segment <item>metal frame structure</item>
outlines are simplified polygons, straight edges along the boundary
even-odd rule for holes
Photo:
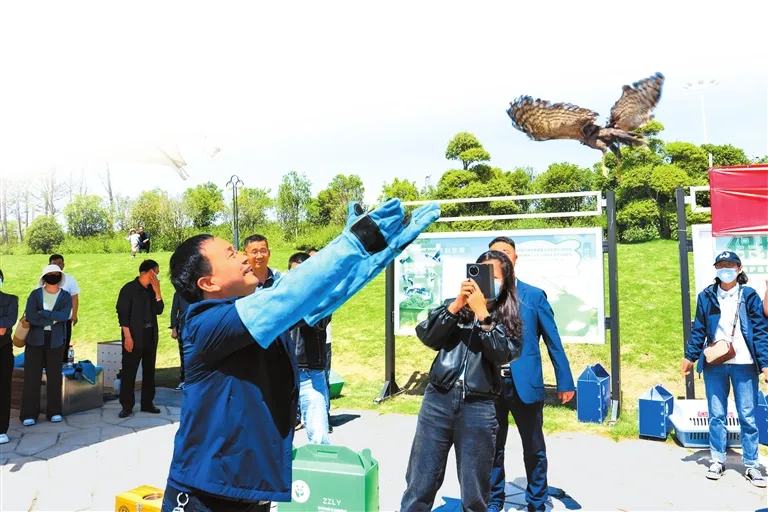
[[[558,198],[595,197],[595,209],[589,211],[490,215],[451,217],[441,217],[437,222],[448,222],[474,220],[505,220],[535,218],[555,218],[601,216],[604,208],[608,218],[607,240],[603,240],[603,253],[608,253],[609,316],[605,317],[605,327],[610,330],[611,356],[612,424],[618,419],[621,407],[621,379],[618,292],[616,206],[614,191],[607,191],[604,199],[600,191],[579,192],[457,199],[437,200],[437,204],[454,204],[483,203]],[[385,274],[385,382],[381,392],[374,402],[379,403],[404,391],[396,382],[395,367],[395,280],[394,261],[387,266]],[[415,206],[429,203],[432,201],[412,201],[401,203],[405,206]]]
[[[678,242],[680,273],[681,299],[683,330],[683,353],[690,338],[693,324],[690,291],[690,268],[688,260],[688,253],[693,253],[693,240],[687,236],[686,204],[691,205],[691,212],[711,212],[711,207],[699,207],[696,202],[696,192],[709,191],[710,186],[691,186],[689,195],[685,194],[684,188],[678,187],[675,192],[676,201],[678,232]],[[686,399],[695,399],[694,378],[694,372],[690,372],[686,377],[685,382]]]

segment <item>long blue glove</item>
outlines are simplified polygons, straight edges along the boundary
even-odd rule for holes
[[[405,228],[384,240],[377,241],[378,246],[382,247],[386,244],[385,248],[371,254],[370,258],[360,264],[355,270],[355,274],[351,279],[342,281],[338,283],[330,289],[318,306],[304,319],[310,325],[336,310],[382,271],[391,262],[433,222],[439,218],[439,207],[437,203],[431,203],[415,210]],[[366,216],[358,203],[350,203],[348,210],[347,230],[354,232],[361,230],[369,231],[367,216],[379,227],[384,238],[387,227],[378,219],[382,216],[390,215],[392,210],[397,210],[402,216],[403,221],[407,220],[399,200],[393,199],[388,201],[383,205]],[[374,233],[370,238],[376,238]],[[391,228],[398,228],[396,224]]]
[[[331,314],[379,273],[409,244],[431,224],[439,218],[439,207],[435,202],[414,210],[409,223],[405,223],[405,213],[398,199],[391,199],[367,215],[358,204],[351,204],[348,222],[341,235],[312,257],[274,282],[272,287],[259,289],[249,296],[239,299],[235,303],[239,316],[255,340],[263,347],[267,347],[280,335],[303,318],[310,325]]]

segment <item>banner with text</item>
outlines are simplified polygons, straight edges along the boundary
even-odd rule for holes
[[[488,245],[496,236],[507,236],[515,240],[518,259],[515,269],[517,277],[524,282],[544,290],[553,309],[559,332],[564,342],[588,343],[605,343],[604,319],[605,315],[604,279],[602,246],[603,229],[597,228],[534,229],[513,231],[432,233],[423,234],[407,248],[395,261],[395,330],[398,335],[414,335],[415,326],[427,317],[429,311],[439,306],[443,301],[456,296],[462,280],[466,279],[466,264],[475,262],[482,253],[488,250]]]
[[[692,225],[692,231],[695,284],[696,295],[715,281],[715,270],[713,265],[715,258],[720,252],[728,250],[737,254],[741,260],[743,271],[747,274],[749,279],[748,286],[753,287],[763,298],[766,288],[766,279],[768,279],[768,235],[744,235],[713,237],[711,224],[704,225]],[[694,302],[691,308],[696,308]]]

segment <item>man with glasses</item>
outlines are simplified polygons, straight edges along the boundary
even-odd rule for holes
[[[244,240],[244,250],[254,274],[259,280],[258,288],[269,288],[280,276],[280,272],[276,270],[269,268],[268,264],[271,254],[267,238],[259,234],[255,234],[248,237]]]

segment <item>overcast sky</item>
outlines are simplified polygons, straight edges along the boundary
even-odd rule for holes
[[[656,116],[665,126],[664,139],[704,142],[699,94],[682,88],[690,80],[715,79],[721,83],[705,92],[709,142],[735,144],[752,156],[768,154],[768,43],[765,38],[768,1],[512,2],[396,1],[384,2],[212,2],[204,7],[185,2],[64,2],[41,4],[5,2],[0,11],[0,165],[7,177],[19,162],[55,155],[63,148],[99,147],[111,141],[157,140],[190,141],[206,136],[222,150],[210,160],[199,147],[185,141],[181,148],[191,178],[184,182],[169,168],[149,166],[113,166],[115,187],[127,196],[157,186],[175,193],[210,179],[221,186],[235,173],[248,185],[277,189],[281,176],[291,170],[306,173],[317,193],[338,173],[361,175],[370,201],[379,195],[383,181],[408,176],[422,186],[428,174],[434,183],[452,164],[444,159],[445,145],[459,131],[474,132],[492,156],[491,164],[506,169],[529,165],[540,171],[553,161],[569,161],[589,167],[601,154],[573,141],[533,142],[512,128],[504,109],[521,94],[590,107],[605,117],[625,85],[661,70],[667,78]],[[84,168],[90,192],[102,193],[94,166]]]

